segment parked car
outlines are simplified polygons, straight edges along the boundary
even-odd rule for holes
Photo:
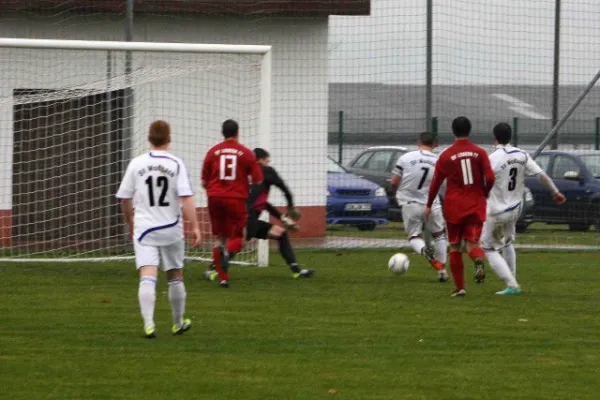
[[[373,230],[378,225],[389,223],[387,217],[389,205],[385,190],[377,184],[357,176],[349,172],[328,156],[327,161],[327,215],[326,220],[327,224],[339,224],[355,226],[364,231]]]
[[[390,202],[392,197],[397,195],[391,191],[391,173],[398,158],[402,155],[409,151],[406,147],[400,146],[377,146],[368,148],[357,155],[347,164],[347,170],[367,179],[381,186],[385,189]],[[533,221],[534,198],[528,188],[524,191],[523,204],[524,204],[523,211],[517,225],[517,230],[522,233]],[[390,207],[389,218],[392,221],[402,221],[401,208]],[[444,186],[440,193],[443,202]]]
[[[554,181],[559,190],[567,197],[567,203],[558,206],[553,200],[544,186],[538,179],[533,177],[526,180],[526,184],[532,192],[536,205],[534,212],[534,220],[551,224],[568,224],[570,230],[579,231],[586,231],[593,225],[596,231],[600,233],[600,151],[544,151],[534,159]]]
[[[346,169],[355,174],[371,181],[384,188],[391,204],[397,204],[393,200],[396,195],[391,189],[391,173],[399,157],[409,151],[406,147],[398,146],[376,146],[368,148],[356,156],[347,164]],[[402,221],[401,208],[390,206],[388,218],[392,221]]]

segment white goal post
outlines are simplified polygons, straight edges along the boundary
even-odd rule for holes
[[[174,135],[173,153],[179,156],[182,151],[196,190],[196,203],[201,203],[206,194],[200,189],[199,167],[209,144],[219,140],[218,124],[228,118],[239,120],[243,143],[249,146],[270,148],[271,123],[272,60],[271,45],[251,45],[133,42],[0,38],[0,129],[1,141],[13,140],[12,150],[3,157],[3,169],[10,172],[0,178],[5,193],[0,202],[0,210],[10,211],[10,237],[0,237],[0,262],[57,262],[126,260],[133,259],[131,247],[123,244],[122,221],[113,214],[118,203],[114,196],[114,175],[121,174],[128,161],[145,150],[145,129],[153,119],[163,118],[172,124]],[[262,240],[235,261],[240,264],[268,266],[269,248],[267,240]],[[188,259],[209,262],[211,257],[209,248],[188,255]],[[210,240],[209,223],[204,216],[202,237]],[[102,193],[101,200],[91,198],[94,193]],[[65,193],[69,187],[76,187],[75,193]],[[53,175],[49,171],[56,167],[62,169]],[[39,232],[45,227],[54,232]],[[78,176],[82,177],[80,182],[71,181]]]

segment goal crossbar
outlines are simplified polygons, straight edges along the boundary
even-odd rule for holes
[[[99,50],[159,52],[200,53],[237,54],[258,54],[267,55],[271,50],[271,46],[267,45],[248,45],[214,44],[178,43],[142,42],[95,41],[83,40],[69,40],[35,39],[0,38],[0,47],[5,48],[55,49],[70,50]]]
[[[193,53],[221,54],[232,55],[261,55],[260,70],[260,110],[258,131],[259,135],[259,146],[265,148],[270,148],[271,128],[272,68],[272,46],[268,45],[207,44],[199,43],[124,42],[116,41],[70,40],[5,38],[0,38],[0,48],[27,49],[78,50],[136,52]],[[265,267],[269,265],[269,249],[267,240],[259,240],[257,247],[257,265]],[[22,259],[16,258],[0,258],[0,261],[26,261],[30,262],[39,261],[77,261],[78,257],[62,259],[42,258],[43,259],[31,258]],[[129,256],[124,257],[115,257],[99,258],[96,260],[118,260],[133,259]],[[203,258],[189,258],[201,261],[210,261]],[[236,262],[240,264],[248,264],[243,262]]]

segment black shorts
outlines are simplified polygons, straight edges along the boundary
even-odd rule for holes
[[[253,238],[262,239],[268,239],[268,232],[272,229],[273,224],[258,219],[258,216],[254,213],[250,213],[246,229],[246,240],[249,240]]]

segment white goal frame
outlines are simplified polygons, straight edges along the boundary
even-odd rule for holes
[[[99,41],[76,40],[29,39],[7,38],[0,38],[0,48],[43,49],[70,50],[126,51],[137,52],[151,52],[232,54],[253,54],[262,56],[261,62],[260,85],[260,106],[258,142],[261,147],[270,148],[271,128],[272,59],[272,47],[268,45],[248,45],[214,44],[141,42]],[[0,262],[76,262],[79,258],[0,258]],[[257,246],[257,261],[259,267],[267,267],[269,262],[269,249],[268,240],[259,240]],[[134,256],[121,256],[123,257],[89,258],[81,259],[87,261],[131,260]]]

